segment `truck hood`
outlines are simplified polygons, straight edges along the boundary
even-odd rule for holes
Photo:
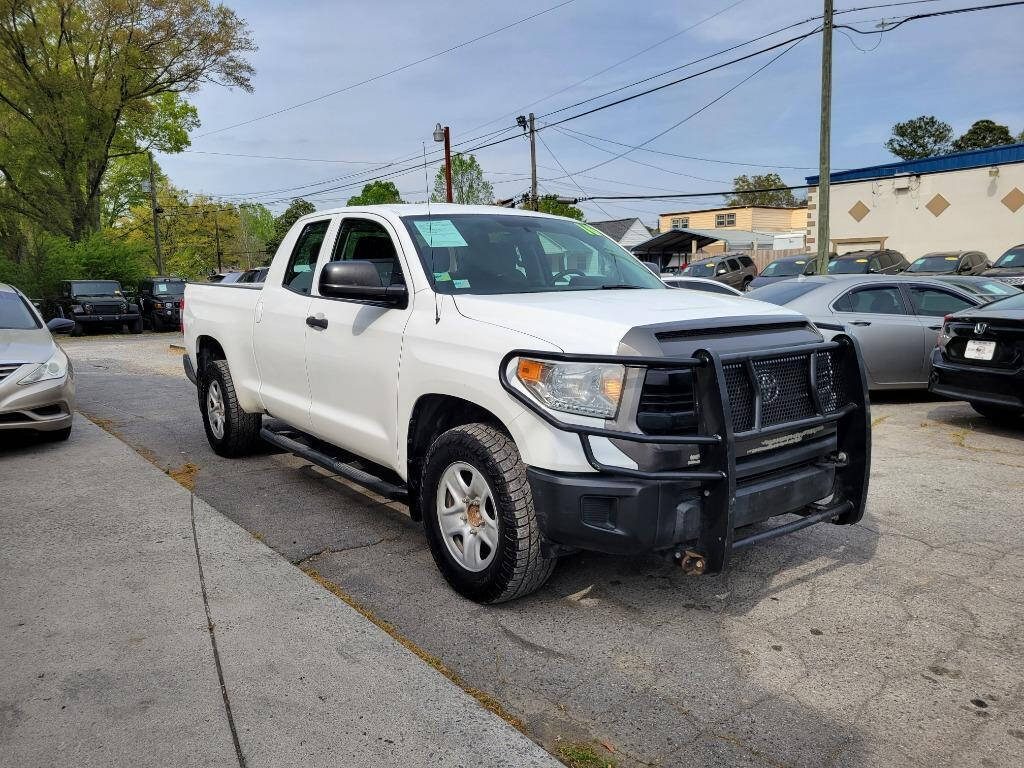
[[[25,330],[9,329],[0,330],[0,363],[43,363],[53,355],[55,347],[52,337],[46,328]]]
[[[799,313],[776,305],[745,298],[687,290],[627,289],[623,290],[596,290],[494,295],[459,295],[454,297],[459,312],[468,318],[528,334],[561,348],[566,353],[617,354],[620,340],[634,327],[685,321],[703,320],[712,328],[718,321],[753,316],[787,318],[803,318]]]

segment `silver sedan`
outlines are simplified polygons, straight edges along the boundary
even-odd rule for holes
[[[50,440],[64,440],[70,436],[74,406],[74,382],[72,365],[66,354],[54,341],[51,332],[68,333],[74,328],[75,322],[57,317],[45,325],[41,317],[24,295],[13,287],[0,283],[0,438],[7,430],[27,430],[36,432]]]
[[[797,278],[759,288],[747,294],[749,298],[770,302],[801,312],[818,325],[827,338],[839,331],[840,326],[859,340],[871,389],[909,389],[926,387],[930,371],[930,354],[936,343],[945,315],[986,303],[991,298],[940,279],[882,275],[817,275]]]

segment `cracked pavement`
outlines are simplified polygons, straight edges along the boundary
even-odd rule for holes
[[[657,558],[623,558],[584,553],[561,561],[548,585],[532,597],[495,607],[477,606],[451,593],[434,567],[419,524],[410,521],[403,505],[372,495],[293,456],[271,452],[235,462],[216,457],[206,444],[193,388],[180,373],[180,358],[166,347],[175,334],[136,339],[73,339],[65,344],[79,374],[79,409],[158,465],[171,471],[190,461],[198,466],[195,494],[296,564],[310,565],[367,609],[522,720],[530,736],[552,751],[564,740],[610,744],[620,765],[881,766],[1016,766],[1024,764],[1024,532],[1024,428],[987,423],[963,403],[940,401],[918,393],[879,396],[873,405],[874,441],[871,495],[865,520],[856,527],[816,526],[738,553],[727,575],[689,578]]]

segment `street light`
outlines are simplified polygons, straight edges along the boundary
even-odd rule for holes
[[[453,203],[453,194],[451,168],[450,135],[449,126],[442,127],[440,123],[437,123],[433,135],[434,141],[439,143],[444,142],[445,160],[446,198],[449,203]]]

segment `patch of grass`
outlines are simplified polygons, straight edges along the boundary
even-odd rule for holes
[[[195,485],[195,479],[201,469],[192,462],[185,462],[182,466],[176,469],[167,470],[167,474],[173,479],[190,491],[194,491]]]
[[[305,567],[301,569],[314,581],[337,597],[390,636],[397,642],[475,699],[479,704],[511,725],[521,732],[527,734],[524,723],[505,709],[503,705],[492,695],[470,686],[455,672],[449,668],[438,658],[429,653],[401,634],[392,624],[380,618],[349,595],[338,585],[324,577],[312,568]]]
[[[585,743],[566,743],[559,746],[557,750],[557,757],[569,768],[614,768],[618,764],[606,754],[600,754],[592,745]]]
[[[871,428],[873,429],[881,424],[891,417],[890,415],[881,416],[876,418],[872,420],[871,424]]]

